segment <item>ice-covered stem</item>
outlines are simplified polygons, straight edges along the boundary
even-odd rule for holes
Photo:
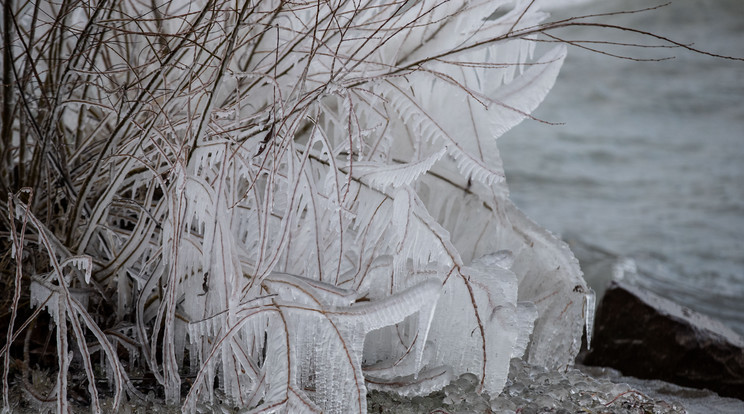
[[[12,135],[13,121],[12,109],[13,107],[14,95],[12,67],[14,61],[12,43],[12,18],[14,9],[12,0],[7,0],[3,2],[3,54],[2,58],[3,62],[2,69],[2,101],[0,135],[0,195],[11,190],[7,185],[11,182],[12,169],[10,168],[13,164],[11,149],[13,139]]]
[[[55,249],[55,245],[61,244],[53,235],[29,210],[28,206],[14,196],[14,207],[13,214],[22,217],[30,223],[37,233],[40,246],[46,251],[53,270],[48,276],[36,278],[31,287],[31,306],[45,306],[56,326],[56,333],[58,368],[56,390],[57,412],[68,412],[67,379],[71,356],[68,350],[68,319],[85,369],[91,400],[91,410],[95,413],[101,413],[93,366],[86,342],[84,326],[94,335],[108,360],[115,385],[113,405],[114,409],[118,409],[125,385],[131,385],[115,349],[82,304],[71,294],[69,286],[74,274],[85,283],[90,283],[93,264],[91,258],[86,256],[64,256],[66,252]],[[62,271],[69,266],[74,268],[72,274],[66,274]],[[58,254],[63,256],[62,260],[58,259]]]
[[[24,238],[26,233],[27,215],[23,215],[20,234],[17,230],[15,223],[14,208],[13,201],[14,195],[8,192],[8,210],[9,216],[11,245],[12,249],[11,254],[15,261],[15,268],[14,291],[11,306],[11,314],[7,329],[5,345],[3,356],[3,413],[10,412],[9,389],[8,375],[10,364],[11,355],[10,351],[14,338],[14,330],[20,297],[23,277],[22,271]],[[28,196],[32,198],[32,193]]]

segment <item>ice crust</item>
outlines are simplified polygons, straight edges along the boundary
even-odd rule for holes
[[[620,381],[613,381],[604,376],[594,377],[577,369],[570,369],[564,372],[531,365],[521,360],[512,359],[508,378],[502,394],[494,397],[476,392],[477,379],[474,375],[466,374],[456,379],[440,392],[424,397],[409,399],[401,399],[390,394],[372,392],[369,397],[369,412],[393,412],[403,414],[413,414],[437,412],[460,413],[492,412],[497,413],[557,413],[564,414],[584,412],[618,413],[652,413],[656,414],[687,413],[684,405],[678,401],[656,395],[652,397],[646,394],[646,389],[639,386],[632,386]]]

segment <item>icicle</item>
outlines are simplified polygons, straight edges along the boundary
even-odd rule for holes
[[[533,330],[535,321],[538,317],[538,311],[536,306],[531,302],[517,302],[517,317],[519,329],[517,337],[511,357],[514,358],[522,358],[530,340],[530,336]]]
[[[591,341],[593,332],[593,328],[595,312],[595,292],[589,287],[584,296],[584,313],[586,336],[587,345],[587,349],[591,349]]]

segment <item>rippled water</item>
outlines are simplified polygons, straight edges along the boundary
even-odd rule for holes
[[[718,317],[737,331],[744,333],[744,63],[712,58],[676,49],[604,49],[637,57],[677,56],[674,60],[659,62],[632,62],[572,48],[554,89],[535,115],[541,119],[566,124],[556,127],[528,120],[499,140],[513,200],[534,219],[556,233],[634,260],[642,276],[640,284],[702,312]],[[624,25],[650,31],[714,53],[744,56],[744,7],[739,0],[724,1],[676,0],[671,5],[652,12],[604,18],[603,22]],[[621,32],[585,28],[555,32],[567,39],[598,39],[635,42],[640,39]],[[649,1],[603,1],[566,12],[570,14],[648,7]]]

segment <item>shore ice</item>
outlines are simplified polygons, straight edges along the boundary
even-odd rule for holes
[[[442,391],[428,396],[405,399],[390,394],[375,392],[369,394],[369,413],[388,412],[415,414],[424,413],[515,413],[526,414],[549,413],[648,413],[661,414],[670,413],[707,414],[712,413],[731,414],[744,412],[744,401],[721,397],[711,391],[687,388],[656,380],[644,380],[623,376],[617,371],[609,368],[578,366],[563,372],[532,366],[521,360],[512,359],[507,383],[502,394],[491,399],[487,394],[478,395],[475,391],[476,377],[466,374],[454,381]]]

